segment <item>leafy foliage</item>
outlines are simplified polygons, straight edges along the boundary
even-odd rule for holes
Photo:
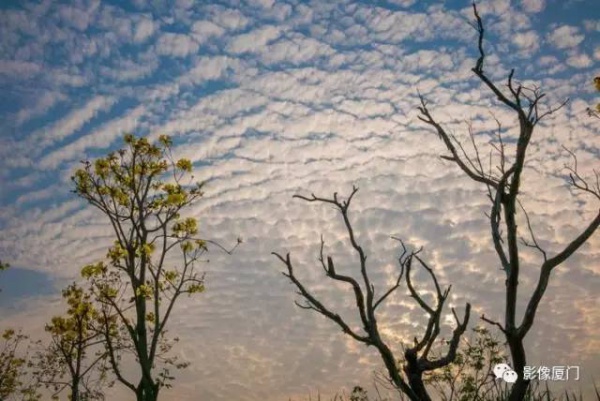
[[[497,389],[497,384],[492,373],[493,366],[507,360],[504,344],[495,337],[486,327],[479,326],[472,329],[475,335],[468,339],[464,337],[461,349],[457,352],[455,363],[447,366],[428,377],[428,383],[437,390],[442,401],[472,401],[485,400],[490,393]]]

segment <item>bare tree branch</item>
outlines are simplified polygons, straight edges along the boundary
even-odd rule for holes
[[[485,29],[475,3],[473,3],[474,27],[478,34],[477,45],[479,56],[472,71],[500,102],[511,110],[518,122],[519,131],[514,156],[508,157],[501,133],[501,124],[494,115],[498,127],[496,144],[490,144],[500,158],[497,167],[500,177],[492,173],[492,155],[490,151],[490,170],[485,174],[471,127],[468,131],[475,153],[474,158],[468,155],[459,143],[460,155],[453,140],[454,139],[432,115],[425,100],[420,94],[419,119],[433,128],[451,155],[441,158],[454,162],[470,179],[485,184],[491,204],[491,210],[488,216],[490,223],[493,244],[501,265],[506,274],[505,307],[504,325],[482,317],[487,322],[500,328],[505,335],[510,348],[515,372],[523,371],[526,361],[523,339],[531,327],[540,302],[547,288],[551,271],[570,257],[587,241],[600,225],[600,211],[576,238],[555,256],[549,257],[538,241],[529,215],[520,202],[521,178],[524,170],[527,151],[534,129],[542,119],[556,112],[566,105],[569,99],[542,112],[541,105],[545,95],[537,86],[527,87],[515,81],[515,69],[511,70],[508,76],[505,89],[501,89],[484,73],[485,53],[483,44]],[[520,325],[516,323],[517,300],[521,261],[519,250],[519,237],[525,246],[535,249],[543,256],[538,282],[530,298]],[[565,148],[573,159],[573,165],[565,166],[569,172],[569,183],[573,189],[590,194],[600,201],[600,176],[594,169],[595,183],[589,183],[578,172],[577,160],[573,152]],[[509,401],[522,401],[530,382],[520,377],[512,387]],[[525,240],[519,234],[516,216],[518,206],[523,210],[531,240]]]
[[[565,164],[565,168],[569,173],[569,184],[574,188],[585,193],[590,194],[599,200],[600,200],[600,174],[597,170],[593,170],[594,175],[595,179],[593,184],[589,184],[586,179],[581,176],[578,169],[578,160],[576,156],[573,151],[564,146],[561,147],[568,152],[573,161],[572,165]]]
[[[506,332],[504,328],[499,322],[492,320],[488,318],[483,314],[481,317],[481,319],[487,323],[488,323],[497,327],[504,333],[506,334]]]
[[[412,401],[431,401],[423,382],[423,373],[449,365],[455,359],[457,346],[469,320],[470,304],[467,303],[464,317],[461,323],[453,309],[456,325],[446,356],[431,361],[428,356],[440,331],[440,322],[444,304],[450,291],[450,287],[442,291],[433,269],[418,255],[422,250],[409,251],[402,240],[394,237],[401,244],[402,252],[398,260],[400,269],[395,281],[380,297],[375,300],[375,287],[370,280],[366,264],[367,256],[357,239],[349,217],[349,206],[358,189],[354,186],[346,201],[340,201],[336,193],[330,198],[322,198],[313,194],[309,197],[298,195],[293,196],[308,202],[319,202],[332,205],[341,212],[349,241],[359,260],[359,270],[363,282],[362,286],[355,278],[337,273],[332,257],[324,255],[324,240],[321,236],[318,260],[327,277],[333,280],[347,283],[352,287],[364,334],[356,331],[338,314],[327,307],[305,287],[295,274],[289,253],[285,257],[277,253],[272,253],[287,267],[283,274],[295,285],[299,295],[306,301],[305,305],[296,301],[299,308],[311,310],[323,315],[337,324],[344,332],[359,342],[374,346],[379,352],[383,360],[392,383]],[[402,371],[398,366],[397,359],[380,334],[375,310],[393,293],[400,287],[404,276],[411,296],[429,316],[428,323],[421,341],[415,340],[416,346],[404,350],[405,365]],[[411,267],[413,259],[427,272],[433,283],[437,295],[435,307],[430,306],[418,293],[411,280]]]
[[[369,338],[366,336],[362,336],[353,331],[345,321],[337,314],[331,311],[326,307],[315,297],[311,294],[297,278],[294,273],[293,267],[289,253],[284,257],[274,251],[272,254],[285,264],[287,268],[287,272],[284,272],[283,275],[290,279],[297,288],[300,294],[307,300],[308,304],[306,305],[302,305],[296,302],[296,305],[304,309],[311,309],[323,315],[338,324],[342,328],[343,332],[349,335],[358,341],[369,345]],[[355,289],[354,284],[350,282]]]
[[[547,260],[547,254],[545,250],[539,245],[532,227],[530,218],[528,213],[522,204],[520,200],[518,200],[519,205],[521,208],[525,216],[529,233],[531,238],[531,243],[523,238],[522,239],[523,244],[528,247],[535,249],[541,253],[545,263]]]

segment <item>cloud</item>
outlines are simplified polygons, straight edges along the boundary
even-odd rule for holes
[[[44,169],[55,169],[63,162],[76,159],[80,155],[89,149],[104,149],[110,145],[112,141],[126,132],[132,132],[138,124],[138,120],[142,117],[145,111],[145,107],[140,105],[130,111],[125,115],[117,119],[111,121],[90,133],[79,138],[75,141],[47,155],[40,160],[38,167]]]
[[[558,49],[566,49],[575,47],[583,41],[585,37],[583,34],[579,34],[579,29],[576,27],[567,25],[563,25],[553,30],[548,36],[548,41]]]
[[[280,29],[273,26],[267,26],[254,31],[234,37],[227,46],[228,51],[235,54],[257,52],[270,42],[277,38],[280,34]]]
[[[111,63],[109,66],[104,66],[100,67],[100,73],[105,76],[120,82],[136,81],[149,76],[159,67],[160,57],[153,51],[148,51],[144,53],[138,53],[135,58],[120,58]]]
[[[257,51],[261,54],[261,60],[267,64],[288,63],[297,65],[306,63],[315,62],[319,59],[328,60],[329,57],[336,53],[330,46],[317,40],[299,35],[293,34],[270,45],[265,45]]]
[[[23,204],[29,202],[33,202],[47,199],[51,198],[61,189],[61,185],[52,185],[43,189],[29,192],[24,195],[18,197],[16,202],[19,204]]]
[[[587,19],[583,21],[583,24],[586,31],[595,31],[600,32],[600,21],[596,20],[591,20]]]
[[[42,92],[36,99],[34,104],[29,108],[20,110],[17,114],[15,120],[18,125],[22,124],[27,121],[39,116],[43,115],[56,105],[62,101],[66,100],[66,95],[62,93],[56,92]]]
[[[157,53],[164,56],[167,55],[178,57],[185,57],[197,53],[199,48],[199,43],[193,38],[184,34],[165,32],[167,33],[162,33],[157,42],[156,47]]]
[[[149,18],[143,18],[136,24],[135,28],[133,40],[137,43],[142,43],[152,37],[156,29],[153,20]]]
[[[393,4],[395,4],[402,7],[409,7],[413,5],[416,1],[417,0],[391,0],[390,2]]]
[[[183,85],[198,85],[211,80],[217,80],[223,77],[228,70],[236,70],[243,64],[240,60],[225,56],[220,56],[216,57],[202,57],[197,60],[196,61],[191,69],[186,72],[180,79],[180,83]]]
[[[29,62],[18,61],[10,60],[0,60],[0,74],[10,76],[10,79],[28,79],[38,74],[41,70],[41,66],[35,63]]]
[[[583,54],[575,54],[568,57],[567,61],[566,61],[569,66],[577,68],[586,68],[592,65],[593,63],[592,59],[586,54],[582,53]]]
[[[88,27],[90,23],[93,18],[93,15],[97,9],[100,3],[98,2],[91,2],[91,7],[86,10],[82,9],[72,6],[61,6],[58,11],[60,16],[61,21],[67,25],[72,27],[81,32],[85,31]]]
[[[256,6],[257,6],[268,9],[269,8],[273,7],[274,3],[275,5],[275,0],[251,0],[250,3],[251,5]]]
[[[194,22],[191,27],[191,34],[200,44],[208,40],[212,37],[218,37],[224,34],[226,30],[221,27],[210,21],[203,20]]]
[[[484,16],[489,14],[500,15],[506,14],[510,12],[510,0],[491,0],[493,1],[482,3],[480,6],[478,3],[478,10],[480,11],[480,15]]]
[[[97,22],[98,26],[107,30],[109,36],[114,36],[115,39],[124,43],[130,42],[133,38],[134,20],[126,15],[121,8],[107,5],[105,5],[100,10]]]
[[[538,13],[542,11],[545,7],[545,0],[522,0],[521,3],[522,8],[527,12],[532,13]]]
[[[539,49],[539,45],[540,41],[539,36],[534,31],[523,32],[523,33],[519,32],[514,35],[513,43],[514,43],[521,49],[528,52],[528,54],[533,54]]]
[[[110,109],[116,102],[115,97],[97,96],[88,101],[82,108],[73,111],[63,118],[55,122],[53,126],[38,134],[36,140],[38,146],[45,147],[57,141],[63,140],[72,135],[81,128],[89,121],[97,116],[99,112]]]

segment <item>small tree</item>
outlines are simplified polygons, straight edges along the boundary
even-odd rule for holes
[[[45,327],[45,331],[50,334],[51,340],[44,350],[36,355],[34,365],[35,374],[40,383],[53,390],[53,400],[64,390],[69,388],[69,401],[88,401],[105,399],[101,387],[105,382],[105,373],[106,351],[98,346],[102,344],[102,332],[98,330],[97,324],[100,314],[93,304],[92,294],[84,290],[76,284],[71,284],[61,293],[69,306],[65,316],[55,316]],[[91,352],[92,358],[88,357]]]
[[[453,364],[446,367],[428,377],[427,382],[436,389],[442,401],[482,401],[492,399],[499,399],[498,395],[502,394],[503,389],[499,387],[492,369],[497,364],[505,361],[505,345],[490,332],[486,327],[478,326],[473,329],[473,336],[463,336],[462,342]]]
[[[473,4],[478,40],[479,57],[472,71],[494,95],[502,105],[510,110],[518,122],[519,130],[514,157],[508,155],[502,133],[502,127],[499,120],[497,137],[492,146],[499,160],[494,169],[490,154],[489,169],[485,168],[472,130],[468,129],[474,149],[474,156],[469,156],[460,142],[438,122],[428,108],[425,99],[421,96],[420,120],[433,128],[451,154],[442,158],[454,163],[470,178],[486,187],[491,206],[489,215],[493,244],[502,268],[506,275],[505,288],[505,311],[503,324],[481,316],[485,321],[498,327],[505,336],[509,347],[514,370],[518,373],[518,381],[511,387],[510,401],[523,401],[530,383],[523,376],[526,359],[524,340],[532,327],[538,308],[547,288],[552,272],[574,254],[594,233],[600,225],[600,212],[584,227],[580,233],[557,254],[550,256],[537,239],[527,212],[520,201],[522,178],[527,158],[527,150],[532,138],[534,130],[542,119],[560,109],[566,102],[543,111],[540,104],[545,95],[536,87],[527,87],[514,81],[514,69],[508,74],[507,89],[501,90],[484,71],[485,54],[483,49],[484,27],[475,5]],[[535,288],[529,297],[523,316],[519,321],[516,313],[518,297],[518,287],[522,263],[520,244],[538,251],[542,260],[539,267],[539,277]],[[595,182],[590,184],[578,173],[576,156],[569,151],[574,163],[567,167],[570,186],[575,190],[588,194],[600,201],[600,174],[595,170]],[[522,210],[528,239],[522,238],[517,222],[517,213]],[[600,79],[594,83],[600,88]]]
[[[0,337],[0,400],[5,401],[11,399],[18,399],[26,401],[34,401],[38,399],[39,395],[32,386],[23,384],[23,380],[26,375],[27,359],[20,354],[19,350],[28,339],[26,335],[9,328],[3,331]],[[0,260],[0,271],[8,269],[11,265]]]
[[[193,182],[192,163],[186,159],[174,160],[171,151],[171,138],[162,135],[156,144],[129,134],[124,137],[126,148],[92,162],[87,161],[74,175],[75,193],[100,210],[111,224],[116,240],[107,255],[108,263],[101,262],[85,266],[81,274],[89,280],[96,300],[101,304],[99,320],[102,326],[102,336],[111,370],[118,381],[134,392],[138,401],[156,401],[161,387],[168,386],[173,377],[168,369],[186,367],[187,363],[179,363],[176,358],[167,355],[173,343],[166,338],[167,324],[177,301],[183,295],[201,293],[204,289],[204,277],[196,272],[196,264],[207,249],[206,241],[196,238],[198,227],[195,217],[182,218],[181,212],[201,197],[203,184]],[[129,352],[133,354],[139,368],[139,380],[128,377],[122,368],[122,357]],[[170,255],[178,251],[180,256],[177,265]]]
[[[23,354],[22,350],[24,343],[28,340],[27,336],[12,329],[7,329],[0,335],[0,400],[5,401],[11,400],[34,401],[39,400],[39,395],[36,391],[35,387],[29,383],[25,383],[28,365],[27,356]]]
[[[315,311],[337,324],[343,332],[359,342],[376,348],[382,358],[392,384],[412,401],[430,401],[431,399],[425,386],[424,375],[451,364],[455,358],[459,341],[467,326],[470,314],[470,304],[466,303],[466,310],[461,322],[454,309],[452,311],[456,324],[446,354],[438,358],[433,357],[433,347],[440,332],[440,323],[445,303],[449,295],[451,287],[442,289],[432,268],[419,256],[420,250],[409,252],[402,241],[398,239],[402,247],[402,253],[399,259],[400,270],[393,285],[377,296],[367,268],[367,255],[362,247],[357,241],[349,216],[349,209],[352,199],[358,190],[355,186],[346,201],[340,201],[336,192],[332,198],[308,197],[297,195],[293,197],[310,202],[319,202],[333,205],[341,213],[350,243],[357,256],[362,285],[353,277],[338,273],[332,257],[324,255],[324,242],[322,238],[318,260],[326,276],[335,281],[346,283],[352,288],[362,327],[362,331],[354,329],[338,314],[333,311],[311,293],[309,289],[296,277],[289,252],[285,257],[277,253],[273,253],[286,267],[284,274],[296,287],[300,296],[304,298],[305,303],[295,303],[301,308]],[[387,342],[380,335],[376,311],[401,285],[404,277],[410,295],[427,314],[428,319],[425,331],[420,338],[415,336],[413,345],[404,347],[403,357],[404,361],[403,366],[399,366],[398,359]],[[432,280],[435,291],[435,305],[428,304],[415,288],[411,277],[413,261],[423,268]]]

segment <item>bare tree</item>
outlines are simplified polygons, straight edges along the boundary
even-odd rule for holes
[[[431,401],[430,397],[424,383],[424,374],[446,366],[454,361],[460,339],[467,326],[470,314],[470,303],[466,304],[464,316],[461,322],[453,307],[452,311],[456,324],[445,355],[438,358],[432,356],[432,350],[440,332],[440,322],[446,301],[452,286],[442,289],[433,270],[420,256],[421,249],[414,251],[408,251],[404,243],[396,238],[402,246],[402,252],[399,258],[399,272],[393,285],[377,296],[367,268],[367,255],[362,247],[357,241],[349,216],[349,209],[352,199],[358,190],[355,186],[346,201],[340,201],[336,192],[331,199],[314,196],[308,197],[297,195],[293,197],[310,202],[319,202],[333,205],[341,213],[351,246],[356,253],[359,263],[360,279],[338,273],[332,257],[324,255],[324,241],[322,237],[318,260],[326,276],[330,279],[348,284],[352,289],[363,330],[355,329],[337,313],[333,311],[315,296],[295,275],[293,264],[289,253],[284,256],[277,253],[273,253],[286,267],[284,274],[296,287],[300,296],[304,298],[304,303],[295,302],[300,308],[314,311],[326,317],[337,324],[343,332],[359,342],[376,348],[384,362],[390,380],[397,389],[408,396],[411,401]],[[413,345],[403,347],[404,364],[399,366],[399,359],[385,340],[380,335],[376,311],[401,285],[403,277],[410,295],[427,314],[428,319],[425,331],[420,337],[415,336]],[[435,305],[430,305],[416,289],[411,278],[412,266],[415,261],[431,277],[435,290]]]
[[[430,111],[424,98],[420,95],[419,119],[433,128],[451,154],[440,157],[456,164],[469,178],[486,186],[491,206],[489,219],[494,247],[506,276],[505,287],[505,315],[503,324],[481,316],[485,321],[498,327],[505,336],[510,350],[514,369],[519,375],[518,381],[512,386],[509,401],[522,401],[530,383],[522,377],[526,363],[526,354],[523,343],[533,324],[537,311],[548,285],[552,271],[575,253],[593,234],[600,224],[600,211],[571,242],[551,257],[536,238],[528,213],[520,202],[522,178],[526,161],[526,155],[534,130],[540,121],[565,105],[566,101],[555,107],[549,107],[542,111],[539,102],[546,96],[536,87],[528,87],[514,81],[514,69],[508,74],[507,87],[502,89],[492,81],[484,71],[485,54],[483,49],[484,25],[474,3],[473,5],[478,41],[479,57],[472,71],[496,97],[501,106],[507,107],[514,115],[518,122],[519,132],[514,156],[508,156],[502,134],[502,126],[498,120],[497,140],[491,145],[499,160],[497,165],[493,167],[491,152],[489,167],[485,169],[471,126],[469,132],[475,155],[469,156],[460,142],[439,123]],[[535,288],[529,297],[523,317],[519,322],[516,313],[519,279],[522,262],[519,244],[536,250],[541,255],[542,261],[539,267],[539,277]],[[599,172],[595,170],[595,182],[591,184],[578,172],[576,155],[569,151],[574,163],[566,167],[569,173],[568,182],[573,189],[590,195],[600,201],[600,183]],[[518,209],[523,212],[528,239],[521,237],[517,222]]]

